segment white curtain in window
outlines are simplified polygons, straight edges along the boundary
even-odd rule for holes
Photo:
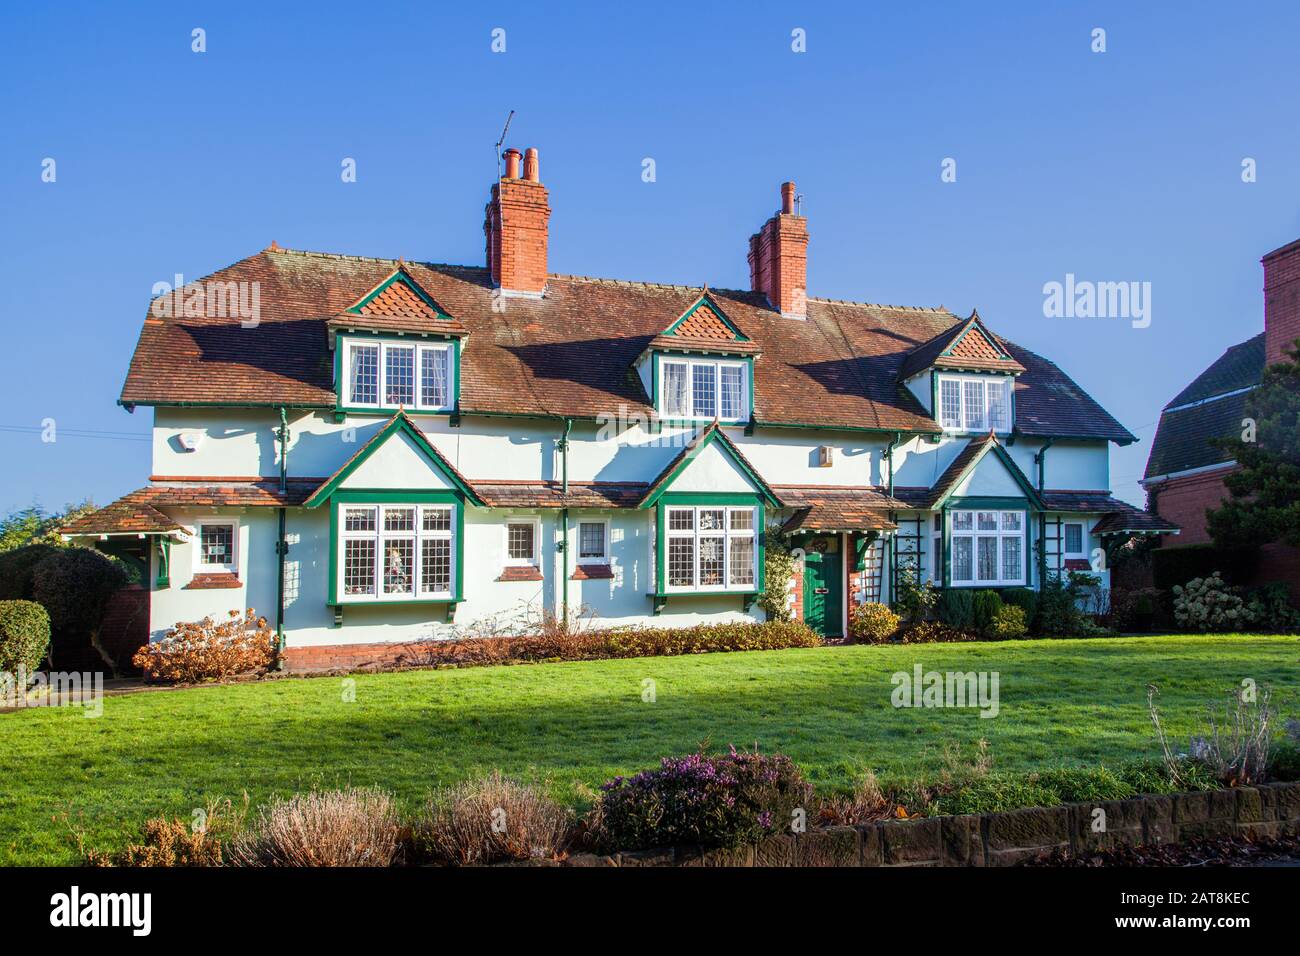
[[[687,365],[683,363],[664,363],[662,370],[662,384],[664,391],[664,410],[666,415],[684,417],[689,415],[689,411],[687,395]]]

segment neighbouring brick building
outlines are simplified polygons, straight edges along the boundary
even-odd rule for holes
[[[1142,483],[1148,492],[1149,510],[1181,528],[1178,538],[1164,541],[1165,548],[1209,544],[1206,514],[1227,496],[1224,480],[1237,466],[1228,452],[1210,443],[1216,439],[1235,439],[1242,434],[1249,394],[1261,384],[1265,367],[1287,359],[1287,353],[1300,337],[1300,239],[1264,255],[1262,261],[1264,272],[1264,331],[1230,348],[1169,402],[1162,411]],[[1281,581],[1290,585],[1293,596],[1300,599],[1300,550],[1280,545],[1265,545],[1255,583]]]

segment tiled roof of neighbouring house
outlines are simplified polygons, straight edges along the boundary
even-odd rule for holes
[[[1162,412],[1143,476],[1147,479],[1229,462],[1232,455],[1210,443],[1211,439],[1230,439],[1240,435],[1249,391],[1243,391],[1259,384],[1263,377],[1265,335],[1261,334],[1229,349],[1171,401]]]
[[[544,299],[506,298],[504,311],[496,311],[487,269],[408,262],[401,266],[468,333],[462,363],[461,411],[591,418],[602,414],[654,415],[633,364],[649,343],[699,299],[699,288],[551,275]],[[125,405],[187,402],[334,407],[335,401],[326,325],[394,271],[397,261],[271,249],[239,261],[201,282],[259,282],[261,315],[254,325],[238,317],[146,317],[121,397]],[[963,321],[947,311],[809,299],[807,322],[781,318],[760,293],[709,289],[709,296],[762,355],[755,365],[755,420],[760,423],[935,433],[937,425],[911,393],[897,382],[898,369],[910,351]],[[1026,435],[1085,437],[1126,442],[1133,437],[1051,362],[1002,340],[997,340],[1026,370],[1016,383],[1017,431]],[[403,332],[428,324],[430,333],[444,328],[431,319],[401,315]],[[379,327],[383,317],[357,316]]]
[[[280,493],[278,479],[215,482],[178,480],[164,484],[156,484],[130,493],[114,502],[59,529],[61,534],[78,535],[129,534],[133,533],[158,534],[181,530],[181,526],[157,509],[167,507],[199,507],[300,506],[323,480],[318,478],[289,479],[287,493]]]
[[[1101,535],[1139,532],[1175,534],[1180,530],[1177,526],[1153,513],[1129,506],[1123,509],[1107,513],[1093,528],[1093,533]]]

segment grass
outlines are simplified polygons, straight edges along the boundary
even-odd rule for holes
[[[1145,699],[1145,684],[1158,683],[1163,718],[1177,740],[1201,725],[1210,702],[1221,708],[1227,692],[1246,677],[1271,688],[1283,717],[1297,715],[1299,637],[1232,635],[805,649],[355,676],[355,701],[346,701],[341,678],[276,681],[109,697],[99,719],[87,719],[76,709],[35,709],[0,715],[0,864],[77,863],[74,830],[96,849],[114,849],[137,836],[146,817],[163,813],[183,815],[220,797],[262,799],[316,786],[377,784],[395,792],[402,806],[416,807],[431,787],[497,769],[545,785],[555,798],[581,809],[590,803],[600,783],[709,741],[716,748],[753,745],[791,755],[821,790],[846,789],[868,768],[886,777],[924,777],[941,767],[943,745],[987,740],[1000,771],[1113,762],[1157,755]],[[1001,714],[982,720],[976,710],[894,709],[890,676],[918,663],[927,670],[999,671]],[[655,702],[643,702],[643,680],[655,681]]]

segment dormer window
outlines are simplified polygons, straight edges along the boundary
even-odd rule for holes
[[[661,384],[660,416],[669,419],[737,421],[747,420],[749,416],[749,363],[745,361],[714,360],[699,358],[682,359],[664,356],[660,361]]]
[[[1011,378],[1004,376],[972,375],[959,375],[943,373],[938,375],[938,417],[944,430],[972,432],[1007,432],[1011,430]]]
[[[401,407],[416,411],[444,412],[453,410],[455,405],[455,341],[420,342],[414,341],[360,340],[340,336],[338,347],[341,353],[340,367],[342,378],[339,385],[341,403],[345,408],[361,410],[394,410]]]

